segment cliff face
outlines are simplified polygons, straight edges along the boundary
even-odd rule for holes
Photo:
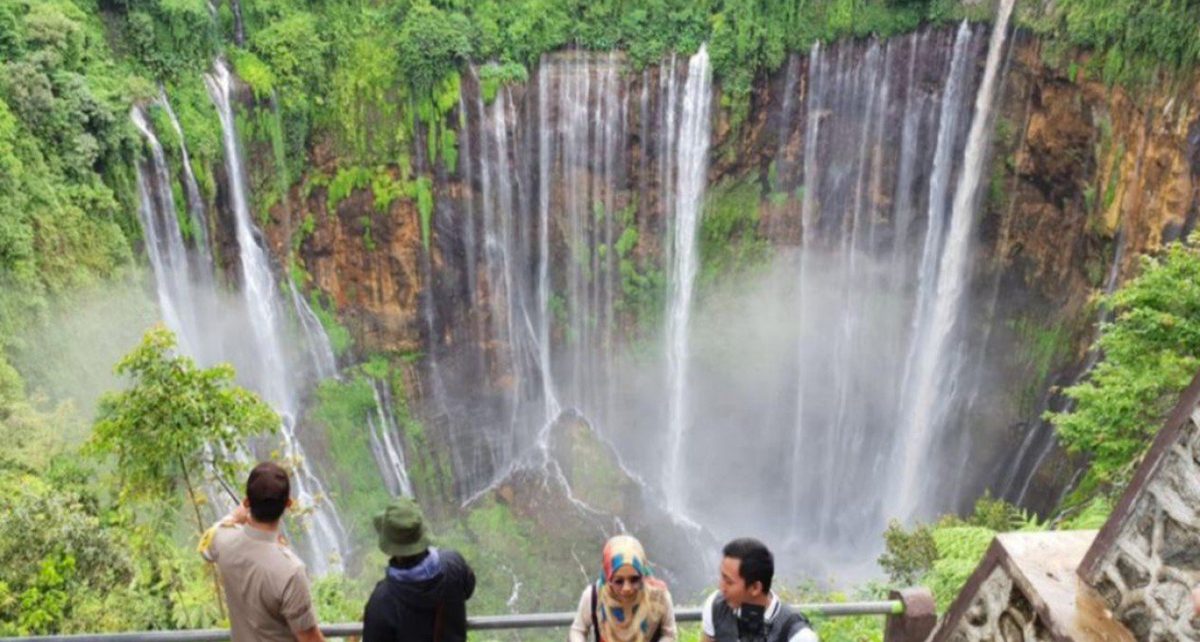
[[[1032,376],[1041,389],[1017,429],[1032,437],[1017,448],[1024,454],[1014,465],[1022,476],[1033,476],[1019,495],[1038,510],[1054,507],[1061,487],[1072,479],[1074,466],[1064,464],[1050,442],[1051,429],[1035,419],[1043,409],[1062,409],[1068,402],[1057,393],[1078,380],[1100,355],[1088,352],[1102,314],[1093,304],[1097,295],[1110,292],[1138,272],[1139,258],[1193,231],[1200,202],[1200,175],[1196,161],[1200,148],[1200,115],[1196,111],[1200,84],[1194,76],[1133,92],[1085,76],[1088,59],[1081,54],[1055,67],[1044,63],[1041,42],[1023,35],[1011,53],[1002,108],[995,141],[991,195],[986,202],[981,241],[991,246],[986,261],[991,270],[999,270],[1001,288],[995,318],[1009,322],[1028,318],[1043,327],[1065,330],[1045,368],[1013,368],[1015,376]]]
[[[1066,70],[1049,67],[1041,59],[1041,45],[1033,38],[1022,38],[1013,53],[1004,116],[1015,145],[1009,147],[1000,141],[995,171],[1010,183],[1007,207],[989,209],[999,233],[998,255],[1006,261],[1022,263],[1022,279],[1052,300],[1086,298],[1091,289],[1104,286],[1104,278],[1097,274],[1096,262],[1112,265],[1115,245],[1123,248],[1116,270],[1125,278],[1136,269],[1136,256],[1159,249],[1164,243],[1180,238],[1193,228],[1198,204],[1197,160],[1200,116],[1195,110],[1200,84],[1193,78],[1143,90],[1134,95],[1124,88],[1109,88],[1098,80],[1081,77],[1088,60],[1082,56],[1071,62]]]
[[[580,407],[607,408],[623,393],[602,379],[642,380],[610,355],[655,337],[666,294],[678,140],[669,139],[686,77],[684,60],[625,73],[618,57],[571,52],[548,58],[546,79],[502,89],[488,102],[472,76],[463,79],[463,100],[447,120],[457,125],[459,164],[415,158],[415,166],[433,179],[430,245],[423,244],[420,210],[414,198],[397,198],[381,211],[368,185],[329,207],[329,188],[314,176],[333,176],[344,163],[324,144],[311,149],[311,169],[271,211],[264,231],[281,266],[292,258],[312,279],[307,285],[329,299],[361,352],[423,353],[421,411],[470,453],[455,459],[464,492],[477,489],[524,440],[502,447],[472,427],[489,414],[539,415],[543,398],[518,382],[541,386],[538,351],[549,342],[556,396],[578,399]],[[1085,58],[1055,68],[1044,63],[1038,40],[1018,33],[1005,63],[988,174],[982,181],[972,257],[970,359],[992,363],[969,402],[973,438],[991,451],[973,463],[995,472],[968,484],[1045,508],[1071,476],[1068,467],[1056,466],[1049,429],[1036,417],[1061,403],[1054,388],[1072,383],[1085,363],[1096,319],[1089,300],[1136,273],[1137,258],[1192,230],[1200,207],[1200,82],[1188,78],[1133,94],[1084,76]],[[748,251],[786,254],[803,245],[807,146],[832,168],[848,147],[861,147],[861,174],[882,177],[859,181],[862,223],[886,239],[901,233],[894,213],[901,180],[927,186],[931,175],[873,172],[870,166],[932,165],[933,149],[902,150],[901,86],[931,92],[915,130],[934,141],[940,75],[950,73],[952,30],[913,36],[911,47],[882,50],[863,42],[821,52],[828,75],[814,74],[810,56],[793,56],[781,69],[757,82],[746,118],[735,123],[728,110],[714,108],[708,157],[705,261],[713,260],[711,234],[727,235],[732,274]],[[812,92],[853,85],[852,72],[890,81],[876,97],[822,96],[878,111],[875,129],[835,131],[808,146],[809,127],[838,115],[808,109]],[[969,89],[979,80],[985,39],[977,34],[963,45],[976,53],[962,73]],[[830,170],[816,207],[831,208],[841,185]],[[269,151],[250,149],[252,168],[271,162]],[[544,168],[536,151],[546,144],[554,151]],[[539,82],[546,82],[554,97],[540,100]],[[928,203],[917,197],[911,208],[922,213]],[[571,139],[572,126],[592,133]],[[540,190],[549,175],[555,187]]]

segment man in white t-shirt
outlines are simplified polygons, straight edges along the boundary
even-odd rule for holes
[[[720,567],[720,588],[707,599],[702,610],[702,642],[819,642],[819,638],[805,617],[780,601],[771,588],[774,571],[773,555],[762,542],[751,538],[741,538],[730,542],[723,548],[723,557]]]

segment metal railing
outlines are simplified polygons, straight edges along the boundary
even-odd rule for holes
[[[0,638],[0,642],[220,642],[229,639],[229,632],[226,628],[200,630],[173,630],[103,634],[60,635]],[[575,612],[544,613],[469,617],[467,622],[468,630],[485,631],[567,627],[574,621]],[[831,603],[797,604],[793,608],[809,616],[834,617],[873,615],[902,615],[906,608],[901,600]],[[362,635],[362,623],[325,624],[320,627],[325,636],[331,638],[343,638]],[[701,608],[679,608],[675,610],[676,622],[697,622],[701,620]]]

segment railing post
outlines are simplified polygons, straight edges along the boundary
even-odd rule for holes
[[[903,604],[903,612],[887,615],[884,642],[922,642],[928,638],[937,624],[936,604],[932,592],[926,587],[912,587],[889,592],[889,599],[898,600]]]

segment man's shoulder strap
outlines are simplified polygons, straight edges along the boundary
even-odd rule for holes
[[[732,613],[732,609],[728,605],[725,600],[724,595],[719,591],[715,591],[709,601],[711,614],[714,618],[726,611]]]
[[[780,603],[780,612],[775,616],[779,627],[779,635],[777,639],[781,642],[788,642],[796,633],[805,629],[812,629],[811,623],[805,615],[793,609],[787,605]]]
[[[591,619],[592,627],[595,642],[601,642],[600,632],[599,632],[597,612],[598,600],[598,586],[593,583],[590,587]]]

